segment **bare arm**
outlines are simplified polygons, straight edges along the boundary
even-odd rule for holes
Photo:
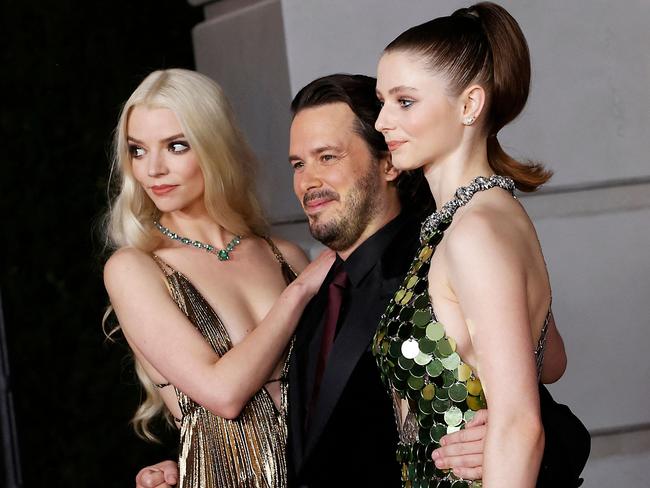
[[[317,259],[290,285],[284,290],[268,313],[257,327],[250,325],[251,332],[239,343],[220,359],[171,298],[157,266],[148,255],[133,249],[125,249],[115,254],[107,263],[104,273],[105,285],[126,338],[136,354],[143,357],[170,382],[194,400],[217,415],[227,418],[235,418],[251,397],[262,387],[279,361],[306,304],[316,292],[334,260],[333,252],[325,252]]]
[[[441,447],[434,451],[432,457],[438,469],[446,469],[451,468],[458,477],[475,480],[482,478],[484,445],[487,428],[488,410],[480,410],[471,422],[466,425],[465,429],[442,437],[441,442]],[[541,378],[541,383],[548,384],[559,380],[566,370],[567,359],[562,338],[559,333],[554,319],[552,316],[549,325],[544,362]]]
[[[462,226],[457,227],[448,242],[447,251],[450,284],[458,300],[466,321],[477,360],[477,371],[483,385],[489,407],[483,469],[483,484],[484,488],[507,486],[534,487],[543,450],[543,431],[540,414],[536,371],[531,336],[525,269],[523,260],[513,242],[518,237],[504,228],[495,228],[494,219],[486,219],[479,215],[466,215]]]

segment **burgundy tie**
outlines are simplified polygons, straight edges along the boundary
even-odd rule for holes
[[[308,412],[307,423],[314,412],[318,397],[323,376],[329,355],[331,351],[336,333],[338,320],[342,302],[344,290],[347,286],[348,282],[348,277],[342,264],[334,274],[333,279],[328,288],[328,299],[323,332],[314,382],[314,386]]]

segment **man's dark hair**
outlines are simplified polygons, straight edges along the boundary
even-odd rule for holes
[[[304,109],[336,103],[345,103],[355,114],[355,131],[366,143],[374,159],[378,160],[388,154],[388,148],[382,134],[375,129],[375,123],[381,109],[379,102],[376,96],[376,79],[365,75],[335,74],[316,79],[301,89],[294,98],[291,104],[291,110],[294,117]],[[422,218],[435,210],[435,203],[421,169],[402,172],[395,182],[402,208],[416,214],[418,218]]]
[[[314,80],[301,89],[292,101],[291,109],[294,116],[303,109],[325,105],[339,102],[344,103],[356,114],[355,131],[363,138],[375,159],[379,159],[385,155],[388,149],[383,136],[380,132],[376,131],[374,125],[381,107],[376,96],[376,82],[374,78],[362,75],[334,74]]]

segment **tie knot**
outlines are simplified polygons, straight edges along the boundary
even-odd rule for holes
[[[331,284],[336,286],[340,288],[346,288],[348,283],[348,276],[342,264],[336,271],[333,277]]]

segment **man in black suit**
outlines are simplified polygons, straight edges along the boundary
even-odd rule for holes
[[[292,104],[294,116],[290,137],[290,162],[294,169],[294,190],[305,211],[313,237],[337,252],[337,259],[319,292],[305,310],[297,329],[289,377],[289,435],[288,456],[295,486],[400,486],[400,474],[395,458],[397,439],[391,400],[381,381],[369,346],[382,313],[407,270],[417,247],[418,217],[403,209],[398,187],[412,188],[392,166],[383,138],[374,128],[375,116],[379,108],[374,92],[374,79],[361,76],[333,75],[312,82],[297,94]],[[331,349],[320,375],[319,370],[330,284],[341,269],[348,276]],[[425,202],[433,203],[428,189],[423,186]]]
[[[294,169],[294,190],[309,220],[310,231],[315,238],[338,253],[338,257],[320,290],[307,307],[297,328],[289,380],[289,441],[287,449],[291,485],[305,488],[351,486],[397,487],[401,485],[399,468],[395,458],[397,436],[391,400],[381,380],[369,347],[380,316],[408,268],[418,245],[419,223],[434,207],[430,192],[420,172],[401,174],[392,167],[383,136],[373,128],[380,107],[375,96],[375,79],[359,75],[331,75],[314,81],[300,91],[291,104],[294,117],[291,129],[290,162]],[[576,481],[588,454],[588,440],[579,421],[555,402],[542,387],[540,395],[547,442],[542,468],[543,486],[578,486]],[[478,427],[474,436],[478,441],[442,448],[442,458],[464,452],[472,455],[450,457],[460,465],[475,467],[482,463],[482,429]],[[140,471],[137,486],[163,488],[162,472],[168,477],[175,474],[173,464],[167,462]],[[341,298],[327,354],[323,354],[327,325],[328,294],[331,286],[339,286]],[[344,285],[338,285],[342,270],[345,274]],[[562,445],[568,439],[577,439],[578,443]]]

